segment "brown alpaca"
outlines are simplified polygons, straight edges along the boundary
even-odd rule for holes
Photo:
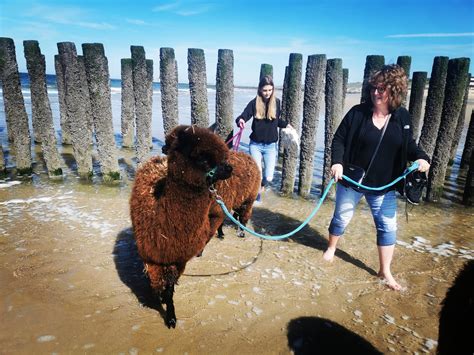
[[[183,272],[188,261],[202,251],[208,241],[210,232],[209,212],[213,199],[208,187],[217,181],[231,177],[232,167],[227,163],[229,152],[227,147],[218,136],[203,128],[185,126],[180,129],[173,142],[168,148],[168,157],[155,157],[146,162],[137,170],[130,200],[131,219],[138,252],[143,261],[150,280],[151,286],[166,306],[165,324],[169,327],[175,327],[176,319],[173,300],[174,286]]]
[[[217,193],[222,199],[229,211],[233,210],[235,218],[245,226],[252,214],[252,207],[260,189],[261,185],[261,175],[260,170],[251,156],[242,152],[229,151],[229,163],[233,169],[231,178],[216,182],[215,187]],[[211,227],[211,232],[209,239],[217,233],[219,238],[223,238],[224,234],[222,228],[225,215],[220,205],[213,201],[209,215]],[[176,127],[165,139],[165,144],[162,149],[163,153],[166,154],[169,148],[173,143],[182,127]],[[243,231],[239,229],[239,236],[243,237],[245,235]],[[210,129],[212,132],[212,125]]]
[[[261,177],[260,170],[251,156],[242,152],[237,152],[231,151],[229,157],[229,164],[233,167],[233,172],[231,178],[222,181],[218,181],[215,185],[216,192],[220,195],[228,210],[234,210],[234,216],[239,222],[245,226],[252,214],[252,207],[260,189],[261,185]],[[222,229],[225,215],[220,205],[215,202],[211,205],[210,216],[211,230],[212,232],[211,237],[215,235],[217,229],[218,238],[223,238],[224,233]],[[238,236],[245,237],[244,231],[239,228]]]

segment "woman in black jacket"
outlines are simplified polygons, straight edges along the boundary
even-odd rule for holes
[[[346,115],[335,133],[332,144],[332,161],[331,172],[336,181],[341,181],[337,185],[335,210],[329,229],[329,239],[327,248],[322,257],[329,262],[333,260],[338,240],[343,234],[352,217],[357,204],[363,195],[371,209],[377,232],[377,243],[380,267],[378,275],[392,290],[401,290],[400,286],[391,274],[390,266],[393,256],[397,230],[395,189],[403,189],[403,183],[378,192],[360,189],[341,179],[345,168],[356,166],[365,170],[363,184],[372,187],[378,187],[386,185],[402,174],[407,165],[407,161],[418,161],[420,172],[426,172],[430,167],[427,154],[418,147],[412,136],[409,112],[400,105],[407,91],[407,78],[403,69],[397,65],[386,65],[371,77],[369,84],[371,102],[354,106]],[[380,138],[385,128],[385,132],[381,141]],[[381,145],[376,150],[379,140]]]
[[[287,127],[288,123],[280,118],[280,100],[275,96],[274,85],[272,77],[267,75],[260,80],[258,87],[257,96],[249,102],[243,112],[237,117],[236,122],[237,126],[241,128],[245,127],[246,122],[253,118],[252,126],[252,131],[250,138],[249,150],[252,157],[253,157],[260,169],[262,169],[262,158],[264,163],[264,171],[262,171],[262,187],[270,183],[273,179],[274,172],[277,158],[277,151],[278,129]],[[256,200],[260,201],[260,193]]]

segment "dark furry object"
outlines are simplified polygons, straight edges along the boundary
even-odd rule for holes
[[[473,338],[474,332],[474,260],[470,260],[464,266],[456,278],[453,284],[448,290],[445,297],[440,314],[438,343],[437,354],[453,354],[460,355],[467,354],[472,355],[474,352],[474,342]]]

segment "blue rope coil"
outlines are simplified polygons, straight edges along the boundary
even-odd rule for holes
[[[226,216],[231,219],[232,222],[242,229],[255,236],[263,239],[272,240],[279,240],[291,237],[293,235],[298,232],[308,224],[318,211],[327,196],[332,186],[335,182],[334,178],[332,178],[323,193],[317,204],[311,213],[304,221],[302,224],[292,231],[283,235],[271,236],[261,234],[250,229],[243,225],[236,219],[233,216],[228,210],[223,201],[216,195],[216,201],[221,207]],[[360,184],[355,181],[344,175],[343,174],[343,179],[352,183],[353,184],[366,190],[379,191],[383,190],[394,185],[404,178],[409,174],[417,169],[419,165],[416,161],[410,167],[406,169],[404,173],[399,177],[390,183],[384,186],[380,187],[370,187]]]

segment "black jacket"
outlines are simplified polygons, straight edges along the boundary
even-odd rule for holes
[[[255,119],[256,111],[256,98],[255,98],[249,102],[244,110],[241,115],[239,115],[235,121],[237,125],[241,117],[246,122],[253,117],[252,127],[252,132],[249,138],[254,142],[267,144],[277,142],[278,140],[278,128],[285,128],[289,124],[285,121],[280,119],[280,100],[276,97],[276,119]]]
[[[332,142],[332,164],[340,164],[344,165],[354,162],[354,155],[357,151],[357,145],[368,124],[372,118],[372,107],[366,104],[361,104],[353,107],[345,116],[337,129]],[[409,112],[405,108],[401,107],[392,112],[391,120],[399,124],[402,130],[402,146],[400,159],[395,159],[394,164],[398,161],[397,165],[392,168],[397,177],[402,175],[407,166],[408,161],[414,161],[418,159],[424,159],[429,161],[429,158],[425,152],[418,147],[412,136],[411,120]],[[403,179],[396,187],[400,194],[403,190]]]

